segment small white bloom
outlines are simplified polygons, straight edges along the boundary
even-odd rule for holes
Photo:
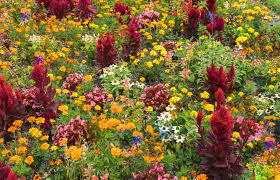
[[[176,106],[175,105],[171,106],[169,104],[166,108],[167,111],[172,111],[176,110]]]
[[[119,85],[121,83],[117,80],[113,80],[111,83],[111,85]]]

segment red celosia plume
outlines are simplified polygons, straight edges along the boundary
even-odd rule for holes
[[[115,39],[111,37],[109,33],[106,34],[106,39],[99,38],[98,41],[96,48],[97,49],[97,53],[96,58],[97,62],[102,68],[107,67],[117,62],[117,52],[114,46],[115,46]]]

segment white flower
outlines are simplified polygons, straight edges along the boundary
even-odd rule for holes
[[[165,126],[160,126],[159,128],[160,132],[165,132],[163,133],[170,132],[169,129],[169,127]]]
[[[180,131],[180,127],[176,126],[173,126],[172,129],[174,133],[175,134],[176,134]]]
[[[258,116],[261,116],[262,115],[264,111],[262,110],[258,110],[257,112]]]
[[[121,83],[117,80],[113,80],[111,83],[111,85],[119,85]]]
[[[176,143],[183,143],[185,139],[185,136],[179,136],[181,137],[177,136],[173,136],[176,138],[174,138],[176,141]]]
[[[166,122],[172,120],[172,114],[169,112],[164,112],[160,114],[161,115],[157,117],[159,121],[163,121]]]
[[[275,98],[280,98],[279,94],[275,94]]]
[[[41,41],[41,37],[36,35],[32,35],[29,37],[29,41],[34,42],[40,42]]]
[[[169,104],[166,108],[167,111],[172,111],[176,110],[176,106],[175,105],[171,106]]]

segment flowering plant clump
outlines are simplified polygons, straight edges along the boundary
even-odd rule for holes
[[[115,46],[115,42],[114,38],[111,37],[109,33],[106,34],[106,39],[102,39],[100,38],[98,39],[98,43],[96,47],[97,51],[97,55],[96,53],[97,58],[96,60],[97,62],[102,68],[107,67],[111,65],[116,63],[117,61],[117,53],[114,46]]]
[[[133,173],[133,175],[134,179],[138,180],[147,179],[168,179],[176,180],[179,178],[177,177],[172,177],[172,175],[165,171],[164,166],[162,165],[158,165],[158,163],[154,163],[151,167],[144,172],[142,173]]]
[[[15,95],[10,85],[7,85],[5,80],[3,76],[0,76],[0,123],[0,137],[2,137],[10,126],[12,124],[13,118],[22,116],[24,112],[24,108],[23,103],[20,92],[17,89]]]
[[[159,111],[161,111],[165,109],[166,106],[167,108],[169,96],[169,91],[166,89],[165,89],[163,84],[156,84],[158,85],[147,87],[145,89],[145,94],[142,95],[142,98],[144,102],[147,106],[151,106],[154,110]]]
[[[89,92],[86,92],[85,95],[87,104],[88,103],[93,107],[97,106],[95,105],[103,106],[104,103],[105,105],[105,103],[110,101],[111,100],[105,92],[104,94],[104,90],[102,88],[98,88],[98,87],[93,90]]]
[[[133,179],[195,179],[199,180],[214,179],[279,179],[280,106],[279,102],[280,94],[279,62],[277,58],[279,26],[273,15],[273,10],[266,6],[264,1],[257,0],[171,0],[149,1],[113,0],[14,0],[0,2],[0,179]]]
[[[76,144],[80,142],[80,139],[81,137],[86,138],[87,136],[86,127],[88,123],[86,120],[81,120],[80,117],[76,117],[78,118],[72,119],[70,120],[67,125],[58,125],[56,128],[56,133],[55,131],[53,138],[55,146],[56,145],[60,143],[63,139],[67,139],[67,143],[70,144]]]
[[[212,93],[214,93],[220,88],[225,92],[226,92],[230,93],[233,89],[234,85],[234,81],[235,73],[233,63],[230,70],[227,74],[224,71],[222,66],[221,65],[218,71],[216,68],[214,63],[214,59],[212,62],[211,68],[210,66],[207,70],[207,77],[206,84],[208,85],[209,89]]]
[[[71,74],[67,77],[65,82],[63,82],[62,87],[64,89],[70,90],[71,91],[75,91],[77,86],[83,82],[84,82],[84,78],[81,74],[75,73],[73,74]]]

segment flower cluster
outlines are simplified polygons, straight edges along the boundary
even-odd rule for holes
[[[86,120],[81,120],[81,119],[78,115],[78,117],[69,121],[68,124],[64,125],[59,125],[56,127],[56,131],[53,136],[54,144],[59,144],[62,140],[66,138],[69,145],[70,144],[75,144],[79,142],[81,137],[86,138],[87,136],[86,127],[88,123]]]
[[[66,79],[64,83],[63,81],[62,88],[65,89],[72,91],[75,91],[77,86],[83,82],[84,82],[84,78],[83,75],[82,75],[78,73],[73,73],[75,74],[70,74]]]
[[[116,63],[117,61],[117,53],[114,46],[115,46],[115,39],[111,37],[109,33],[106,34],[106,39],[99,38],[98,40],[98,44],[96,45],[97,53],[96,57],[97,56],[96,60],[97,62],[102,68],[107,67],[111,65]]]
[[[144,102],[147,106],[151,106],[154,110],[159,111],[159,112],[165,109],[169,103],[169,91],[166,89],[165,88],[163,84],[156,84],[158,85],[146,87],[145,90],[145,94],[142,95],[142,98]]]

